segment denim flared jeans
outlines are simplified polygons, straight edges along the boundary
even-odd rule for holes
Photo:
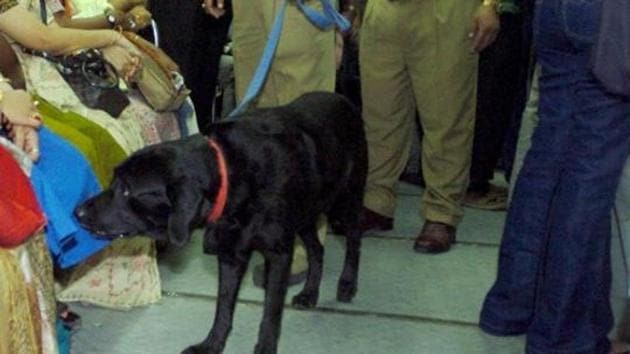
[[[513,198],[508,213],[500,250],[497,279],[484,301],[479,324],[484,331],[498,335],[527,334],[527,353],[546,354],[592,354],[607,353],[610,345],[606,335],[614,324],[609,298],[611,278],[610,261],[610,216],[621,171],[630,150],[630,100],[607,93],[590,71],[591,49],[597,40],[601,0],[537,0],[534,26],[538,59],[541,66],[539,115],[540,120],[514,190]]]

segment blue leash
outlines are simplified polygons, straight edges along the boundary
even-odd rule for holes
[[[228,115],[227,119],[232,120],[237,116],[244,112],[252,101],[257,97],[267,77],[275,52],[277,48],[282,30],[286,9],[288,5],[288,0],[284,0],[283,4],[276,16],[259,64],[242,100],[234,110]],[[339,27],[341,31],[347,31],[350,27],[349,21],[344,17],[331,5],[330,0],[320,0],[323,8],[322,12],[304,4],[304,0],[296,0],[297,5],[309,20],[309,21],[322,30],[328,30],[335,26]]]
[[[304,4],[304,0],[296,0],[297,5],[311,22],[320,29],[325,30],[332,29],[335,25],[343,32],[349,30],[351,25],[349,21],[336,10],[332,5],[329,0],[320,0],[323,10],[322,12]]]

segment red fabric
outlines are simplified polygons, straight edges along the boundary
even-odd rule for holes
[[[45,224],[45,217],[41,210],[34,193],[28,177],[24,174],[19,165],[13,158],[4,148],[0,147],[0,247],[6,248],[10,248],[18,246],[24,242],[30,236],[41,229]]]

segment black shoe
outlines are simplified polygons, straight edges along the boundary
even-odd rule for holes
[[[382,215],[364,207],[362,211],[359,223],[359,227],[362,232],[373,230],[378,231],[388,231],[393,229],[393,224],[394,220],[393,218]]]
[[[388,231],[393,229],[394,218],[393,218],[382,215],[364,207],[362,207],[361,214],[359,218],[359,224],[358,226],[359,230],[362,234],[368,231]],[[345,235],[347,231],[346,229],[346,225],[336,221],[330,221],[330,227],[333,233],[337,235]]]

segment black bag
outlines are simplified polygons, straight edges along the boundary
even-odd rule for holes
[[[25,50],[30,54],[42,57],[54,63],[57,69],[82,102],[90,108],[103,110],[113,117],[119,117],[120,113],[128,106],[130,102],[126,94],[119,87],[119,78],[113,66],[104,59],[101,52],[96,49],[87,49],[70,55],[54,56],[42,51],[32,50]],[[42,22],[47,23],[46,7],[45,0],[40,0]]]
[[[123,110],[128,106],[130,102],[127,96],[119,87],[119,78],[114,68],[108,62],[104,60],[100,51],[93,49],[87,49],[71,55],[59,56],[52,56],[45,52],[30,50],[26,50],[28,53],[42,57],[54,63],[58,71],[80,99],[82,103],[91,108],[105,111],[113,117],[118,117]]]
[[[602,2],[602,9],[600,31],[598,35],[598,39],[593,51],[593,73],[606,88],[610,92],[621,95],[630,97],[630,0],[606,0]]]

